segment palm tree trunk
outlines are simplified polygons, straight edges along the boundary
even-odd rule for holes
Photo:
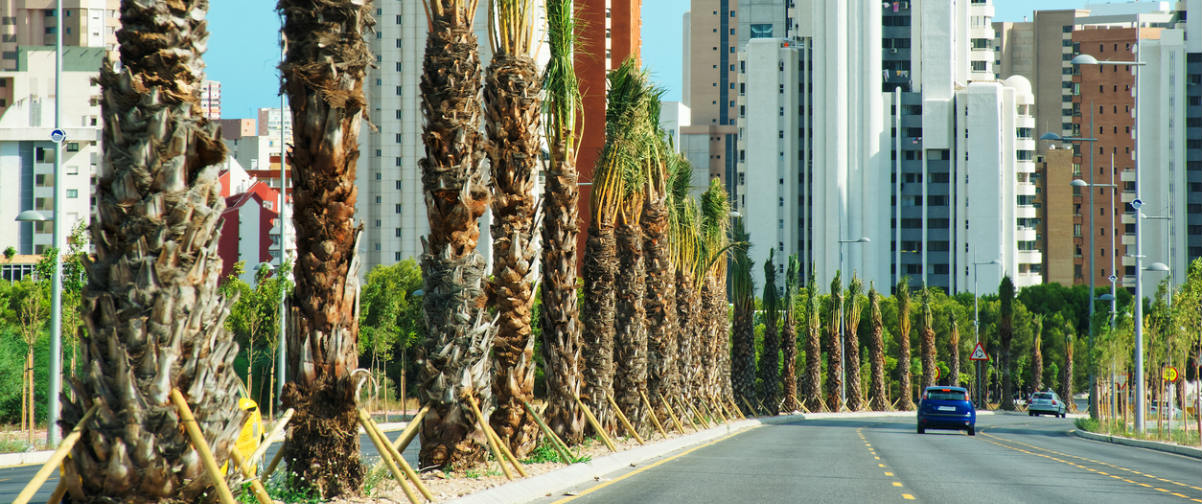
[[[692,273],[678,268],[675,272],[675,288],[677,319],[677,356],[675,360],[678,397],[687,401],[692,399],[696,392],[697,356],[694,346],[699,344],[695,331],[695,305],[698,301],[693,283]]]
[[[1043,389],[1042,375],[1043,373],[1042,338],[1042,319],[1037,316],[1035,328],[1035,339],[1033,343],[1032,376],[1032,383],[1035,392]]]
[[[952,316],[951,331],[949,345],[951,349],[949,383],[953,386],[960,386],[960,381],[959,377],[960,373],[960,336],[957,322],[954,315]]]
[[[278,7],[284,18],[284,35],[288,48],[281,69],[292,110],[293,128],[292,172],[297,254],[288,341],[288,369],[293,370],[291,381],[283,385],[282,405],[296,409],[283,457],[291,471],[324,497],[358,493],[364,473],[360,460],[357,415],[358,380],[353,377],[358,367],[358,319],[359,263],[356,252],[361,227],[353,221],[357,195],[355,180],[358,151],[358,134],[365,111],[362,80],[373,59],[364,36],[373,24],[370,7],[366,2],[344,1],[316,3],[305,0],[281,0]]]
[[[711,318],[715,344],[713,350],[717,363],[715,369],[716,385],[707,397],[720,397],[730,399],[734,398],[732,375],[732,361],[731,342],[732,336],[730,312],[726,294],[725,268],[712,275],[714,286],[710,291],[708,304]]]
[[[646,411],[642,404],[640,391],[646,393],[648,374],[648,342],[645,322],[647,317],[643,301],[646,291],[646,281],[643,245],[643,236],[640,225],[636,222],[620,222],[615,230],[619,263],[616,280],[615,327],[614,351],[615,369],[613,386],[615,402],[631,423],[641,433],[645,431],[647,420]]]
[[[1076,412],[1075,402],[1071,399],[1073,395],[1072,383],[1074,359],[1074,349],[1073,338],[1071,334],[1066,336],[1066,345],[1065,349],[1066,359],[1065,366],[1061,369],[1060,384],[1060,395],[1068,401],[1067,410],[1071,412]]]
[[[791,296],[786,296],[786,308],[782,330],[782,359],[783,363],[782,374],[782,390],[784,401],[780,409],[785,412],[791,412],[800,410],[800,405],[797,398],[798,391],[796,362],[797,356],[797,333],[791,307]]]
[[[840,339],[840,326],[842,322],[843,296],[839,272],[837,272],[831,288],[828,334],[827,388],[827,407],[833,412],[839,412],[843,408],[841,389],[843,381],[842,372],[842,347]]]
[[[613,394],[614,366],[615,281],[618,268],[615,231],[612,227],[600,228],[592,224],[588,230],[583,266],[585,295],[583,308],[584,322],[583,342],[584,378],[582,400],[607,430],[617,422],[606,401],[606,394]]]
[[[910,332],[911,328],[910,309],[910,300],[908,282],[908,278],[903,278],[898,285],[897,291],[899,326],[898,340],[899,344],[899,359],[897,365],[897,370],[899,378],[899,395],[897,408],[902,411],[908,411],[914,409],[913,396],[910,368],[911,358],[911,351]]]
[[[890,405],[886,395],[886,386],[884,377],[885,361],[883,335],[884,330],[882,315],[880,309],[880,297],[875,289],[871,289],[869,298],[871,323],[871,334],[869,343],[871,364],[871,378],[869,398],[869,408],[874,411],[885,411],[889,409]]]
[[[522,402],[534,400],[534,336],[531,330],[534,280],[537,248],[533,246],[535,209],[533,190],[540,148],[538,117],[541,111],[540,85],[535,64],[529,56],[497,53],[487,70],[485,87],[486,127],[489,138],[487,151],[491,166],[493,194],[492,208],[494,217],[491,229],[493,241],[492,302],[497,314],[497,331],[494,344],[492,385],[497,407],[490,419],[492,427],[518,459],[524,457],[535,447],[539,427]]]
[[[929,290],[924,289],[922,293],[922,322],[920,332],[922,334],[921,347],[922,382],[920,392],[936,384],[936,365],[935,332],[933,328],[933,315],[931,310]]]
[[[860,342],[858,336],[858,330],[863,309],[859,296],[862,289],[862,283],[854,273],[849,286],[848,305],[845,333],[845,357],[847,407],[850,411],[858,411],[864,408],[864,403],[862,390]]]
[[[679,393],[677,367],[678,345],[677,307],[675,287],[676,270],[672,262],[669,244],[669,213],[663,197],[646,199],[641,222],[643,228],[646,275],[646,289],[643,300],[647,320],[648,376],[646,384],[648,398],[652,405],[652,412],[658,418],[667,418],[666,407],[658,397],[675,397]]]
[[[744,414],[756,414],[755,405],[759,403],[756,399],[755,382],[754,325],[753,317],[754,311],[754,298],[747,296],[740,296],[735,299],[733,329],[733,338],[731,368],[730,378],[737,404],[744,409]],[[744,269],[741,265],[736,271],[736,275],[742,274]],[[725,348],[719,348],[719,351],[725,352]]]
[[[94,254],[85,259],[88,280],[83,292],[83,320],[89,329],[81,339],[85,369],[69,379],[74,396],[65,400],[60,428],[71,431],[93,405],[99,406],[63,465],[63,481],[73,502],[111,502],[198,501],[212,488],[167,396],[174,387],[182,391],[217,458],[226,461],[245,414],[237,406],[239,380],[233,362],[239,348],[223,323],[231,302],[217,289],[222,265],[217,251],[222,209],[217,165],[226,157],[217,126],[201,116],[199,90],[204,78],[201,52],[206,44],[206,0],[182,0],[174,2],[121,2],[120,65],[107,58],[101,68],[104,168],[96,189],[97,208],[90,227]]]
[[[420,161],[430,231],[421,259],[424,282],[423,306],[428,338],[418,351],[419,401],[431,407],[421,426],[419,461],[422,467],[467,468],[485,461],[488,439],[465,404],[464,396],[475,396],[488,414],[492,398],[488,363],[495,329],[486,307],[483,258],[475,251],[479,236],[478,221],[489,205],[489,191],[485,183],[483,138],[480,133],[481,99],[481,70],[473,24],[475,2],[456,0],[428,0],[429,28],[421,84],[423,114],[426,121],[423,135],[426,157]]]
[[[779,413],[780,380],[779,376],[780,362],[780,348],[781,344],[778,330],[777,321],[779,310],[779,298],[776,287],[776,278],[777,270],[774,257],[775,249],[770,249],[769,259],[764,264],[765,285],[762,299],[765,328],[762,343],[762,351],[758,361],[757,373],[760,384],[759,398],[767,415],[775,415]]]

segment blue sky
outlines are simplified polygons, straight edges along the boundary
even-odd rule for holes
[[[223,115],[227,118],[248,118],[254,116],[254,109],[279,105],[277,66],[279,58],[278,38],[279,20],[274,10],[275,2],[259,0],[244,2],[218,0],[210,3],[209,21],[210,39],[206,59],[209,79],[221,81],[223,86]],[[681,95],[682,16],[689,8],[690,0],[643,0],[643,56],[645,65],[656,82],[667,89],[666,100],[679,100]],[[1020,21],[1035,9],[1060,9],[1082,7],[1087,0],[994,0],[997,21]]]

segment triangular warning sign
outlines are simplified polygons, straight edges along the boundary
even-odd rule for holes
[[[982,343],[978,342],[975,347],[970,357],[970,360],[977,361],[985,361],[989,360]]]

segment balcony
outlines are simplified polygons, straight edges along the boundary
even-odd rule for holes
[[[1032,219],[1037,218],[1037,211],[1035,207],[1030,205],[1020,205],[1016,207],[1015,216],[1017,218],[1023,218]]]

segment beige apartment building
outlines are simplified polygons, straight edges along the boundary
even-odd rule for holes
[[[55,12],[56,0],[0,0],[0,70],[16,70],[17,64],[18,46],[54,46],[56,41],[57,27]],[[120,0],[63,0],[63,42],[65,46],[102,47],[111,50],[117,46],[116,31],[120,27],[119,12]]]

